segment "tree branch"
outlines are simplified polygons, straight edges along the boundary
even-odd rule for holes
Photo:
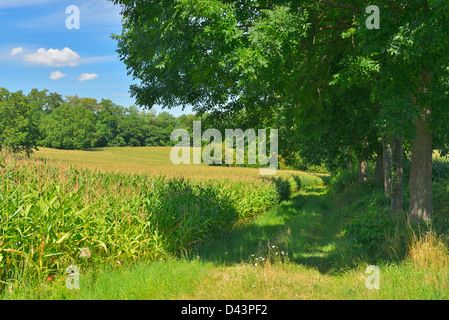
[[[318,32],[327,30],[336,29],[341,30],[345,30],[349,29],[354,28],[354,26],[350,24],[341,24],[339,25],[333,25],[321,27],[318,30]]]

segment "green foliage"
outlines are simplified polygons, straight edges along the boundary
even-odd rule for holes
[[[407,215],[405,211],[390,212],[390,199],[385,197],[384,191],[382,187],[377,187],[370,181],[358,184],[356,172],[352,170],[343,170],[331,179],[332,193],[344,222],[344,236],[351,254],[355,257],[367,259],[374,263],[379,260],[388,261],[396,261],[405,257],[413,234],[407,224]],[[408,202],[408,192],[404,192],[404,202]]]
[[[24,151],[29,155],[36,146],[39,135],[35,115],[36,108],[29,103],[29,99],[20,91],[13,93],[8,92],[5,88],[0,88],[0,151],[2,147],[10,149],[14,152],[20,152]]]
[[[389,227],[387,218],[384,213],[373,211],[364,212],[356,214],[345,227],[346,235],[349,239],[348,244],[351,248],[358,250],[362,249],[372,253],[373,250],[384,237],[385,229]]]
[[[204,186],[196,185],[184,180],[171,180],[163,184],[156,187],[151,195],[154,205],[148,205],[148,213],[154,224],[158,226],[158,230],[161,234],[164,243],[166,243],[166,250],[171,253],[178,253],[189,249],[195,245],[213,236],[230,228],[238,218],[238,213],[228,198],[224,197],[222,198],[217,195],[216,190],[213,186]]]
[[[341,170],[332,175],[329,184],[331,191],[335,193],[340,193],[357,182],[358,177],[358,173],[356,169],[352,169],[350,170]]]
[[[342,70],[349,67],[341,63],[353,50],[352,33],[348,34],[347,25],[352,26],[353,13],[326,4],[307,1],[286,3],[281,1],[263,1],[250,6],[244,0],[230,3],[217,0],[189,1],[156,3],[151,1],[134,2],[111,0],[123,8],[124,20],[122,34],[113,36],[118,42],[118,53],[137,83],[130,87],[139,104],[149,107],[159,104],[171,107],[178,105],[190,105],[200,112],[209,112],[215,118],[233,119],[232,124],[278,128],[280,133],[280,148],[287,165],[294,165],[291,156],[296,152],[317,142],[317,134],[322,136],[319,146],[330,149],[328,153],[309,151],[309,155],[316,155],[314,164],[319,166],[325,160],[334,158],[349,145],[361,149],[368,141],[369,151],[362,150],[358,153],[372,153],[371,141],[375,138],[371,115],[378,112],[369,101],[372,76],[379,68],[368,59],[356,58],[362,67],[353,78],[365,72],[365,83],[347,89],[342,81],[337,88],[330,86],[334,74],[345,74]],[[364,142],[367,127],[369,138]]]
[[[122,147],[126,146],[126,143],[124,139],[119,135],[112,140],[113,141],[108,142],[108,146],[111,147]]]
[[[416,133],[413,123],[419,116],[424,108],[432,108],[432,119],[428,126],[433,130],[436,141],[440,135],[447,139],[447,123],[448,115],[446,106],[448,101],[447,88],[448,72],[446,68],[448,59],[444,49],[449,46],[448,27],[448,6],[441,1],[418,0],[411,3],[404,1],[399,1],[395,6],[391,6],[391,1],[384,0],[376,3],[381,9],[382,25],[379,30],[371,30],[361,27],[356,30],[356,36],[359,41],[357,53],[371,64],[378,65],[379,72],[374,83],[374,91],[382,107],[377,122],[380,131],[391,136],[412,139]],[[360,16],[356,25],[363,26],[365,17]]]
[[[243,163],[237,163],[237,143],[235,138],[233,142],[231,142],[231,148],[226,148],[226,143],[225,134],[221,134],[222,141],[216,142],[211,138],[212,141],[202,141],[202,155],[209,155],[210,151],[210,158],[218,161],[221,159],[221,164],[217,163],[211,165],[217,165],[235,167],[245,167],[260,168],[267,167],[269,164],[261,164],[260,161],[261,155],[260,157],[258,142],[259,137],[255,136],[254,143],[249,146],[248,143],[248,138],[244,136],[243,143],[244,141],[243,150]],[[249,149],[253,150],[255,156],[252,160],[256,163],[249,163]],[[226,152],[232,155],[232,163],[227,164],[226,157]],[[215,156],[215,148],[219,150],[221,149],[221,158]],[[270,140],[267,138],[266,145],[267,150],[270,150]],[[207,152],[206,148],[212,148]],[[284,170],[284,166],[279,168]],[[256,134],[257,134],[257,130],[254,130]],[[266,158],[267,154],[264,155]],[[278,159],[280,158],[278,155]]]
[[[438,157],[433,159],[432,164],[432,175],[434,180],[436,179],[440,179],[449,180],[449,158],[445,157]]]
[[[176,128],[182,128],[192,131],[192,124],[196,119],[196,115],[183,115],[177,118],[166,112],[162,112],[158,115],[152,110],[145,112],[133,106],[126,108],[116,105],[112,101],[103,99],[99,102],[92,98],[81,98],[77,96],[68,96],[64,99],[56,93],[48,93],[48,90],[39,91],[34,88],[26,97],[22,92],[10,93],[5,88],[0,88],[0,144],[16,152],[25,151],[29,153],[37,146],[41,146],[60,149],[80,150],[98,147],[133,146],[169,146],[174,144],[170,141],[171,132]]]
[[[64,102],[64,104],[55,109],[52,113],[43,119],[40,128],[45,137],[42,142],[42,146],[47,147],[61,149],[76,149],[74,150],[93,148],[96,144],[97,140],[95,112],[80,105],[72,105]]]
[[[449,202],[449,180],[446,175],[447,173],[447,167],[445,164],[444,171],[440,169],[442,168],[437,169],[441,174],[440,176],[434,179],[432,186],[432,192],[434,201],[433,206],[432,228],[440,234],[449,234],[449,206],[447,205]]]

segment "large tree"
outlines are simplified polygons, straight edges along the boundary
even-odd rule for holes
[[[376,3],[380,8],[380,29],[368,29],[365,23],[367,16],[364,9],[372,3],[357,0],[342,2],[328,0],[291,2],[277,1],[164,0],[156,1],[113,0],[121,5],[124,18],[122,35],[114,36],[118,41],[118,51],[130,73],[139,83],[132,86],[131,91],[138,104],[150,107],[157,103],[165,106],[192,105],[197,111],[237,112],[241,110],[267,124],[272,119],[288,118],[291,129],[299,133],[317,123],[325,124],[316,130],[329,131],[329,121],[320,121],[338,89],[331,85],[336,75],[351,76],[351,72],[342,72],[342,65],[349,57],[354,59],[345,68],[376,66],[378,76],[372,78],[371,102],[376,108],[375,118],[365,119],[369,132],[363,132],[361,122],[351,129],[348,125],[343,137],[349,137],[352,129],[355,149],[361,158],[369,156],[365,148],[372,138],[371,129],[376,126],[379,140],[383,137],[383,145],[391,148],[391,190],[394,195],[393,210],[402,209],[402,146],[404,139],[412,141],[412,166],[410,176],[410,200],[409,217],[411,221],[429,221],[431,214],[431,171],[432,141],[436,135],[442,143],[449,112],[444,108],[448,103],[447,84],[449,35],[447,1],[439,0],[397,1],[381,0]],[[340,100],[340,107],[353,119],[357,119],[356,109],[364,110],[358,104],[350,105]],[[344,86],[341,95],[361,88],[356,86],[349,90]]]
[[[197,111],[249,109],[260,117],[264,115],[269,116],[282,104],[296,105],[314,101],[327,84],[329,62],[338,59],[340,40],[350,45],[350,39],[341,39],[339,32],[350,26],[342,21],[343,17],[351,19],[352,15],[313,1],[304,1],[293,4],[282,1],[220,1],[216,0],[146,1],[123,1],[113,1],[122,5],[124,19],[122,34],[114,37],[118,42],[120,56],[127,66],[129,71],[140,82],[130,88],[139,105],[150,106],[158,104],[168,107],[192,105]],[[317,104],[311,103],[311,108],[315,108]]]
[[[122,5],[124,19],[122,34],[114,37],[118,42],[120,56],[127,66],[130,74],[140,83],[131,86],[131,92],[139,105],[150,107],[157,104],[169,107],[191,105],[198,113],[208,112],[221,118],[236,115],[241,119],[241,110],[245,115],[245,124],[253,127],[280,128],[280,147],[287,157],[299,150],[293,146],[294,137],[287,137],[302,131],[297,120],[312,123],[319,117],[327,86],[346,48],[351,47],[351,38],[341,38],[341,32],[352,26],[344,20],[352,21],[352,12],[311,0],[289,4],[282,1],[220,1],[214,0],[192,1],[113,1]],[[280,124],[280,118],[287,121]]]
[[[91,110],[79,104],[70,104],[69,102],[65,102],[53,111],[41,121],[40,128],[44,135],[43,146],[53,148],[78,150],[92,148],[95,146],[97,140],[96,121],[95,113]]]
[[[439,0],[393,1],[382,0],[376,3],[381,9],[381,25],[379,30],[358,29],[359,48],[361,53],[380,65],[379,78],[375,85],[378,93],[377,98],[382,105],[380,127],[382,132],[394,140],[409,139],[412,143],[412,154],[409,186],[410,194],[409,220],[415,222],[431,220],[432,204],[432,151],[434,147],[445,148],[444,140],[447,136],[449,113],[447,107],[449,103],[448,94],[449,59],[447,52],[449,45],[449,5],[447,1]],[[400,144],[396,152],[401,153]]]
[[[37,111],[36,105],[32,104],[28,98],[20,91],[12,93],[3,88],[0,88],[0,149],[7,148],[15,152],[20,152],[24,151],[29,155],[36,147],[39,136],[38,126],[36,121],[35,114]]]

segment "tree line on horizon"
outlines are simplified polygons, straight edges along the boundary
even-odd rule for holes
[[[26,96],[22,91],[10,92],[4,88],[0,88],[0,146],[8,147],[15,152],[23,151],[29,154],[35,147],[44,147],[73,150],[83,150],[102,147],[145,146],[168,146],[176,143],[170,141],[171,132],[178,128],[192,130],[193,122],[197,117],[191,114],[186,114],[176,117],[167,112],[157,113],[154,109],[146,110],[141,110],[135,106],[125,107],[118,105],[107,99],[97,100],[93,98],[82,98],[76,95],[64,97],[57,93],[51,93],[45,89],[41,91],[33,89]]]

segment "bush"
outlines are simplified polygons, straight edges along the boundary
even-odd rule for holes
[[[122,147],[126,146],[126,143],[123,137],[119,136],[118,136],[113,140],[108,143],[109,148],[110,147]]]
[[[133,146],[136,147],[141,146],[141,145],[140,141],[135,138],[130,138],[129,142],[128,143],[129,146]]]
[[[345,227],[346,235],[348,238],[348,244],[351,249],[358,251],[364,250],[371,254],[382,239],[385,239],[385,232],[390,225],[388,220],[383,212],[375,211],[370,211],[366,212],[361,212],[356,214]]]
[[[358,178],[358,174],[357,169],[346,169],[348,170],[343,170],[339,171],[331,177],[329,184],[330,190],[334,193],[340,193],[350,186],[354,185],[357,182]]]
[[[445,157],[438,157],[434,159],[433,158],[432,169],[432,173],[433,179],[449,179],[449,159]]]

